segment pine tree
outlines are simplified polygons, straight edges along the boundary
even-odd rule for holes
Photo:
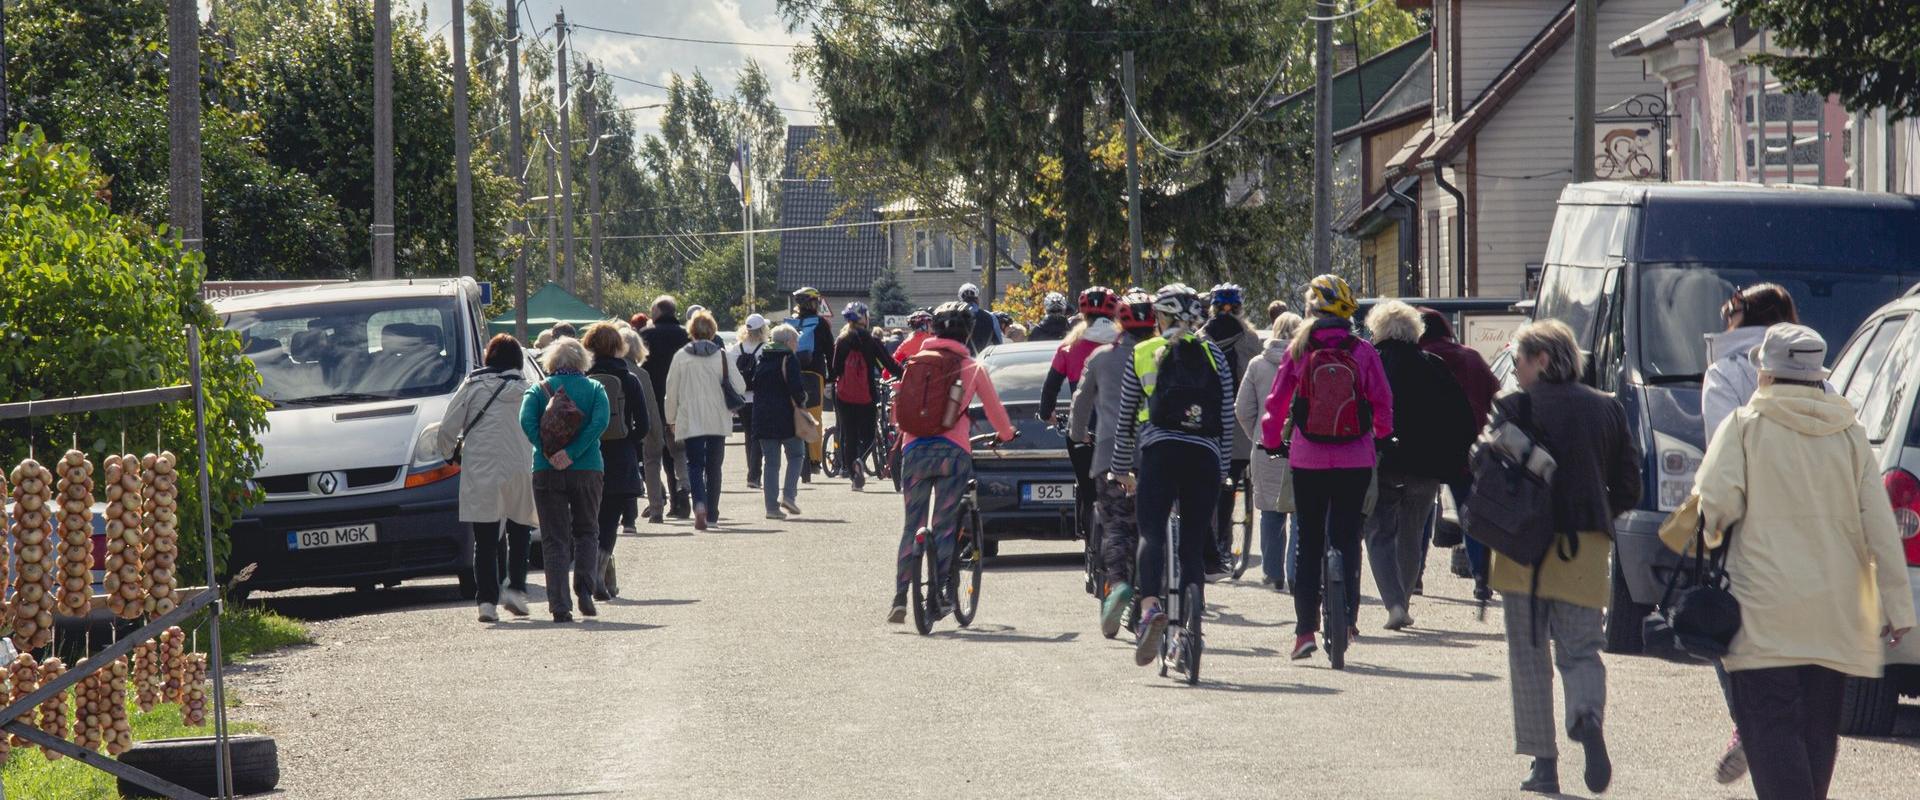
[[[883,319],[889,315],[906,315],[911,313],[914,308],[907,293],[892,269],[888,269],[881,272],[870,286],[870,299],[871,313],[876,320]]]

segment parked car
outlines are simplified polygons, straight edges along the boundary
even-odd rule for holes
[[[996,448],[977,448],[973,453],[983,531],[990,535],[985,544],[988,557],[997,554],[999,540],[1021,538],[1072,539],[1077,536],[1077,499],[1075,475],[1063,434],[1037,417],[1044,384],[1058,341],[1001,344],[983,351],[978,359],[986,369],[1020,436]],[[969,409],[974,435],[992,431],[978,402]],[[1060,409],[1070,401],[1070,394],[1063,385],[1057,396]]]
[[[1831,384],[1855,406],[1859,419],[1879,459],[1879,465],[1904,540],[1906,564],[1916,604],[1920,604],[1920,476],[1920,409],[1913,387],[1920,386],[1920,286],[1878,310],[1861,325],[1844,347],[1838,349]],[[1878,680],[1849,678],[1843,705],[1843,733],[1885,737],[1892,732],[1899,696],[1920,697],[1920,637],[1908,637],[1899,648],[1889,652],[1885,677]]]
[[[442,460],[430,440],[462,378],[479,363],[484,334],[480,286],[470,278],[363,282],[283,290],[226,299],[214,304],[228,328],[240,333],[245,352],[261,374],[260,395],[272,403],[261,440],[265,455],[253,480],[265,492],[265,502],[248,511],[231,529],[231,569],[259,565],[241,592],[311,586],[347,586],[365,589],[424,576],[456,575],[463,598],[475,595],[470,528],[457,520],[459,466]]]
[[[1557,319],[1569,325],[1590,357],[1584,381],[1621,397],[1642,453],[1645,485],[1641,505],[1617,519],[1605,644],[1610,653],[1643,650],[1642,624],[1680,560],[1658,542],[1658,525],[1691,494],[1705,439],[1700,410],[1701,381],[1708,361],[1704,336],[1724,330],[1718,309],[1737,288],[1768,281],[1782,285],[1794,296],[1802,322],[1838,342],[1879,306],[1899,296],[1920,277],[1920,198],[1839,189],[1738,184],[1646,184],[1602,182],[1569,185],[1561,195],[1534,309],[1536,319]]]

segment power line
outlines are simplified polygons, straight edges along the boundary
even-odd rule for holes
[[[1167,28],[1133,29],[1076,29],[1021,26],[987,25],[975,25],[956,20],[942,20],[917,18],[830,6],[810,0],[791,0],[792,4],[811,8],[821,12],[876,19],[902,25],[912,25],[963,28],[973,30],[1037,34],[1104,35],[1139,35],[1223,30],[1218,26],[1202,26]]]
[[[922,222],[941,222],[969,217],[973,215],[923,217],[850,223],[835,223],[807,226],[798,226],[778,228],[759,228],[750,232],[744,230],[610,236],[602,237],[606,240],[637,240],[670,239],[677,237],[694,237],[739,236],[749,234],[763,234],[819,230],[831,230],[897,224],[906,224]]]
[[[1326,17],[1308,16],[1304,19],[1309,21],[1320,22],[1335,22],[1358,16],[1374,6],[1379,4],[1382,0],[1369,0],[1371,1],[1356,9]]]
[[[1280,63],[1249,107],[1226,131],[1212,141],[1198,148],[1190,149],[1174,148],[1164,143],[1150,131],[1139,117],[1135,100],[1123,87],[1122,95],[1127,112],[1142,136],[1159,151],[1180,158],[1191,158],[1206,154],[1230,139],[1256,115],[1267,95],[1292,63],[1290,58]]]
[[[690,43],[751,47],[794,49],[808,46],[803,44],[734,41],[685,37],[620,30],[574,23],[570,27],[617,35]]]
[[[672,91],[672,87],[608,72],[603,70],[600,74],[606,77],[666,91]],[[784,111],[811,114],[821,114],[819,110],[788,107],[775,105],[774,108]],[[737,104],[741,102],[736,98],[720,98],[722,102]]]

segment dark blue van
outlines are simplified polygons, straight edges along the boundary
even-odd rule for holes
[[[1606,634],[1609,652],[1642,651],[1641,626],[1678,561],[1656,538],[1660,523],[1690,495],[1705,444],[1699,394],[1707,360],[1705,336],[1725,329],[1718,310],[1736,289],[1762,282],[1779,283],[1794,296],[1802,322],[1822,332],[1835,350],[1867,316],[1920,280],[1920,198],[1829,188],[1735,184],[1645,184],[1604,182],[1569,185],[1563,192],[1545,258],[1534,316],[1568,323],[1590,357],[1585,381],[1621,397],[1643,453],[1644,492],[1640,507],[1618,518]]]

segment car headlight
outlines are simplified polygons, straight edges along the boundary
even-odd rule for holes
[[[1657,479],[1658,509],[1663,512],[1670,512],[1679,508],[1694,491],[1695,475],[1704,456],[1701,450],[1676,437],[1655,431],[1654,435],[1655,463]]]
[[[403,486],[409,488],[430,484],[458,475],[460,468],[458,464],[449,462],[440,455],[437,440],[440,424],[433,423],[426,426],[419,435],[414,446],[411,461]]]

